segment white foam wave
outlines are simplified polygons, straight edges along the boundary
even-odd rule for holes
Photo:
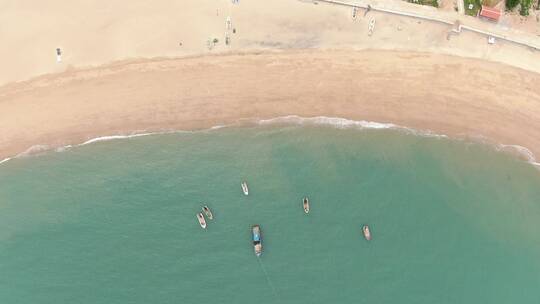
[[[280,124],[316,125],[326,125],[335,127],[341,129],[355,128],[358,129],[392,129],[405,131],[416,135],[441,138],[446,138],[449,136],[442,134],[436,134],[428,130],[418,130],[390,123],[385,123],[361,120],[359,121],[336,117],[317,116],[315,117],[303,117],[295,115],[291,115],[269,119],[262,119],[257,122],[261,125]]]
[[[125,139],[153,135],[159,135],[175,133],[189,133],[210,131],[217,130],[222,128],[229,127],[226,125],[217,125],[208,129],[197,131],[173,130],[162,131],[154,132],[148,132],[142,131],[142,133],[135,133],[127,135],[115,135],[103,136],[90,139],[82,143],[73,145],[69,145],[58,147],[53,149],[48,146],[44,145],[36,145],[31,147],[25,151],[14,156],[6,158],[0,161],[0,164],[16,158],[20,158],[38,154],[44,152],[52,150],[56,152],[63,152],[72,148],[86,145],[94,143],[112,140]]]
[[[57,147],[55,150],[55,152],[63,152],[73,147],[72,145],[65,145],[67,146]]]
[[[118,135],[104,136],[91,139],[84,142],[76,146],[82,146],[93,143],[112,140],[121,139],[125,139],[137,137],[159,134],[163,134],[166,132],[158,132],[154,133],[137,133],[129,135]]]
[[[334,126],[340,128],[359,127],[363,128],[382,129],[396,128],[399,126],[389,123],[384,123],[365,121],[364,120],[358,121],[335,117],[327,117],[323,116],[311,117],[302,117],[295,115],[286,116],[269,119],[263,119],[258,121],[259,125],[278,124],[312,124],[329,125]]]
[[[227,125],[218,125],[214,126],[208,129],[209,130],[216,130],[221,129],[227,127]]]
[[[259,125],[278,124],[296,124],[300,125],[311,124],[316,124],[329,125],[337,127],[358,126],[363,126],[364,121],[355,121],[342,118],[325,117],[321,116],[313,117],[302,117],[294,115],[290,115],[288,116],[280,117],[268,119],[263,119],[258,121]]]
[[[498,144],[497,146],[497,150],[502,151],[506,151],[515,152],[519,155],[524,157],[527,161],[529,163],[539,168],[540,168],[540,162],[537,162],[537,161],[532,151],[525,147],[518,145],[514,145]]]
[[[23,152],[20,153],[15,156],[15,158],[19,158],[26,157],[42,153],[47,151],[50,149],[49,146],[45,145],[35,145],[33,146],[32,146]]]

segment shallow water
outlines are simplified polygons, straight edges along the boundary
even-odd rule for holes
[[[326,126],[271,125],[248,128],[227,128],[206,132],[159,135],[103,142],[40,156],[11,160],[0,167],[0,303],[405,303],[540,303],[540,172],[528,164],[486,146],[441,138],[427,138],[393,130],[338,129]],[[251,224],[261,224],[264,252],[260,259],[255,257],[250,240]],[[213,210],[215,219],[208,222],[208,230],[201,230],[195,216],[204,202]],[[361,232],[362,224],[370,224],[373,241],[364,241]],[[310,198],[311,212],[305,216],[300,202],[306,194]],[[240,189],[241,180],[248,180],[251,194],[245,198]]]

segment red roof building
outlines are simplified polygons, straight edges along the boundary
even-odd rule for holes
[[[482,5],[482,7],[479,16],[487,18],[491,20],[498,21],[500,18],[502,13],[501,12],[499,9],[489,7]]]

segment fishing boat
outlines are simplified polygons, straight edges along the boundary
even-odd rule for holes
[[[261,256],[262,252],[262,237],[259,225],[256,225],[252,226],[252,234],[254,250],[255,254],[257,257]]]
[[[198,212],[200,213],[197,213],[197,218],[201,227],[204,229],[206,229],[206,222],[202,213]]]
[[[306,197],[304,197],[303,200],[303,207],[304,211],[306,214],[309,213],[310,208],[309,203],[309,199]]]
[[[247,183],[245,181],[241,183],[241,185],[243,192],[246,196],[249,194],[249,191]]]
[[[202,211],[203,211],[205,216],[210,220],[214,219],[213,218],[213,215],[211,211],[208,207],[209,206],[204,206],[203,208],[202,206]]]
[[[371,235],[370,230],[368,225],[364,225],[363,228],[362,228],[365,239],[369,241],[370,239],[371,241]]]

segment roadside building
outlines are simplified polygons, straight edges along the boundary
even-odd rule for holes
[[[499,9],[486,6],[482,5],[481,9],[479,13],[479,16],[493,21],[498,22],[502,14],[501,10]]]

